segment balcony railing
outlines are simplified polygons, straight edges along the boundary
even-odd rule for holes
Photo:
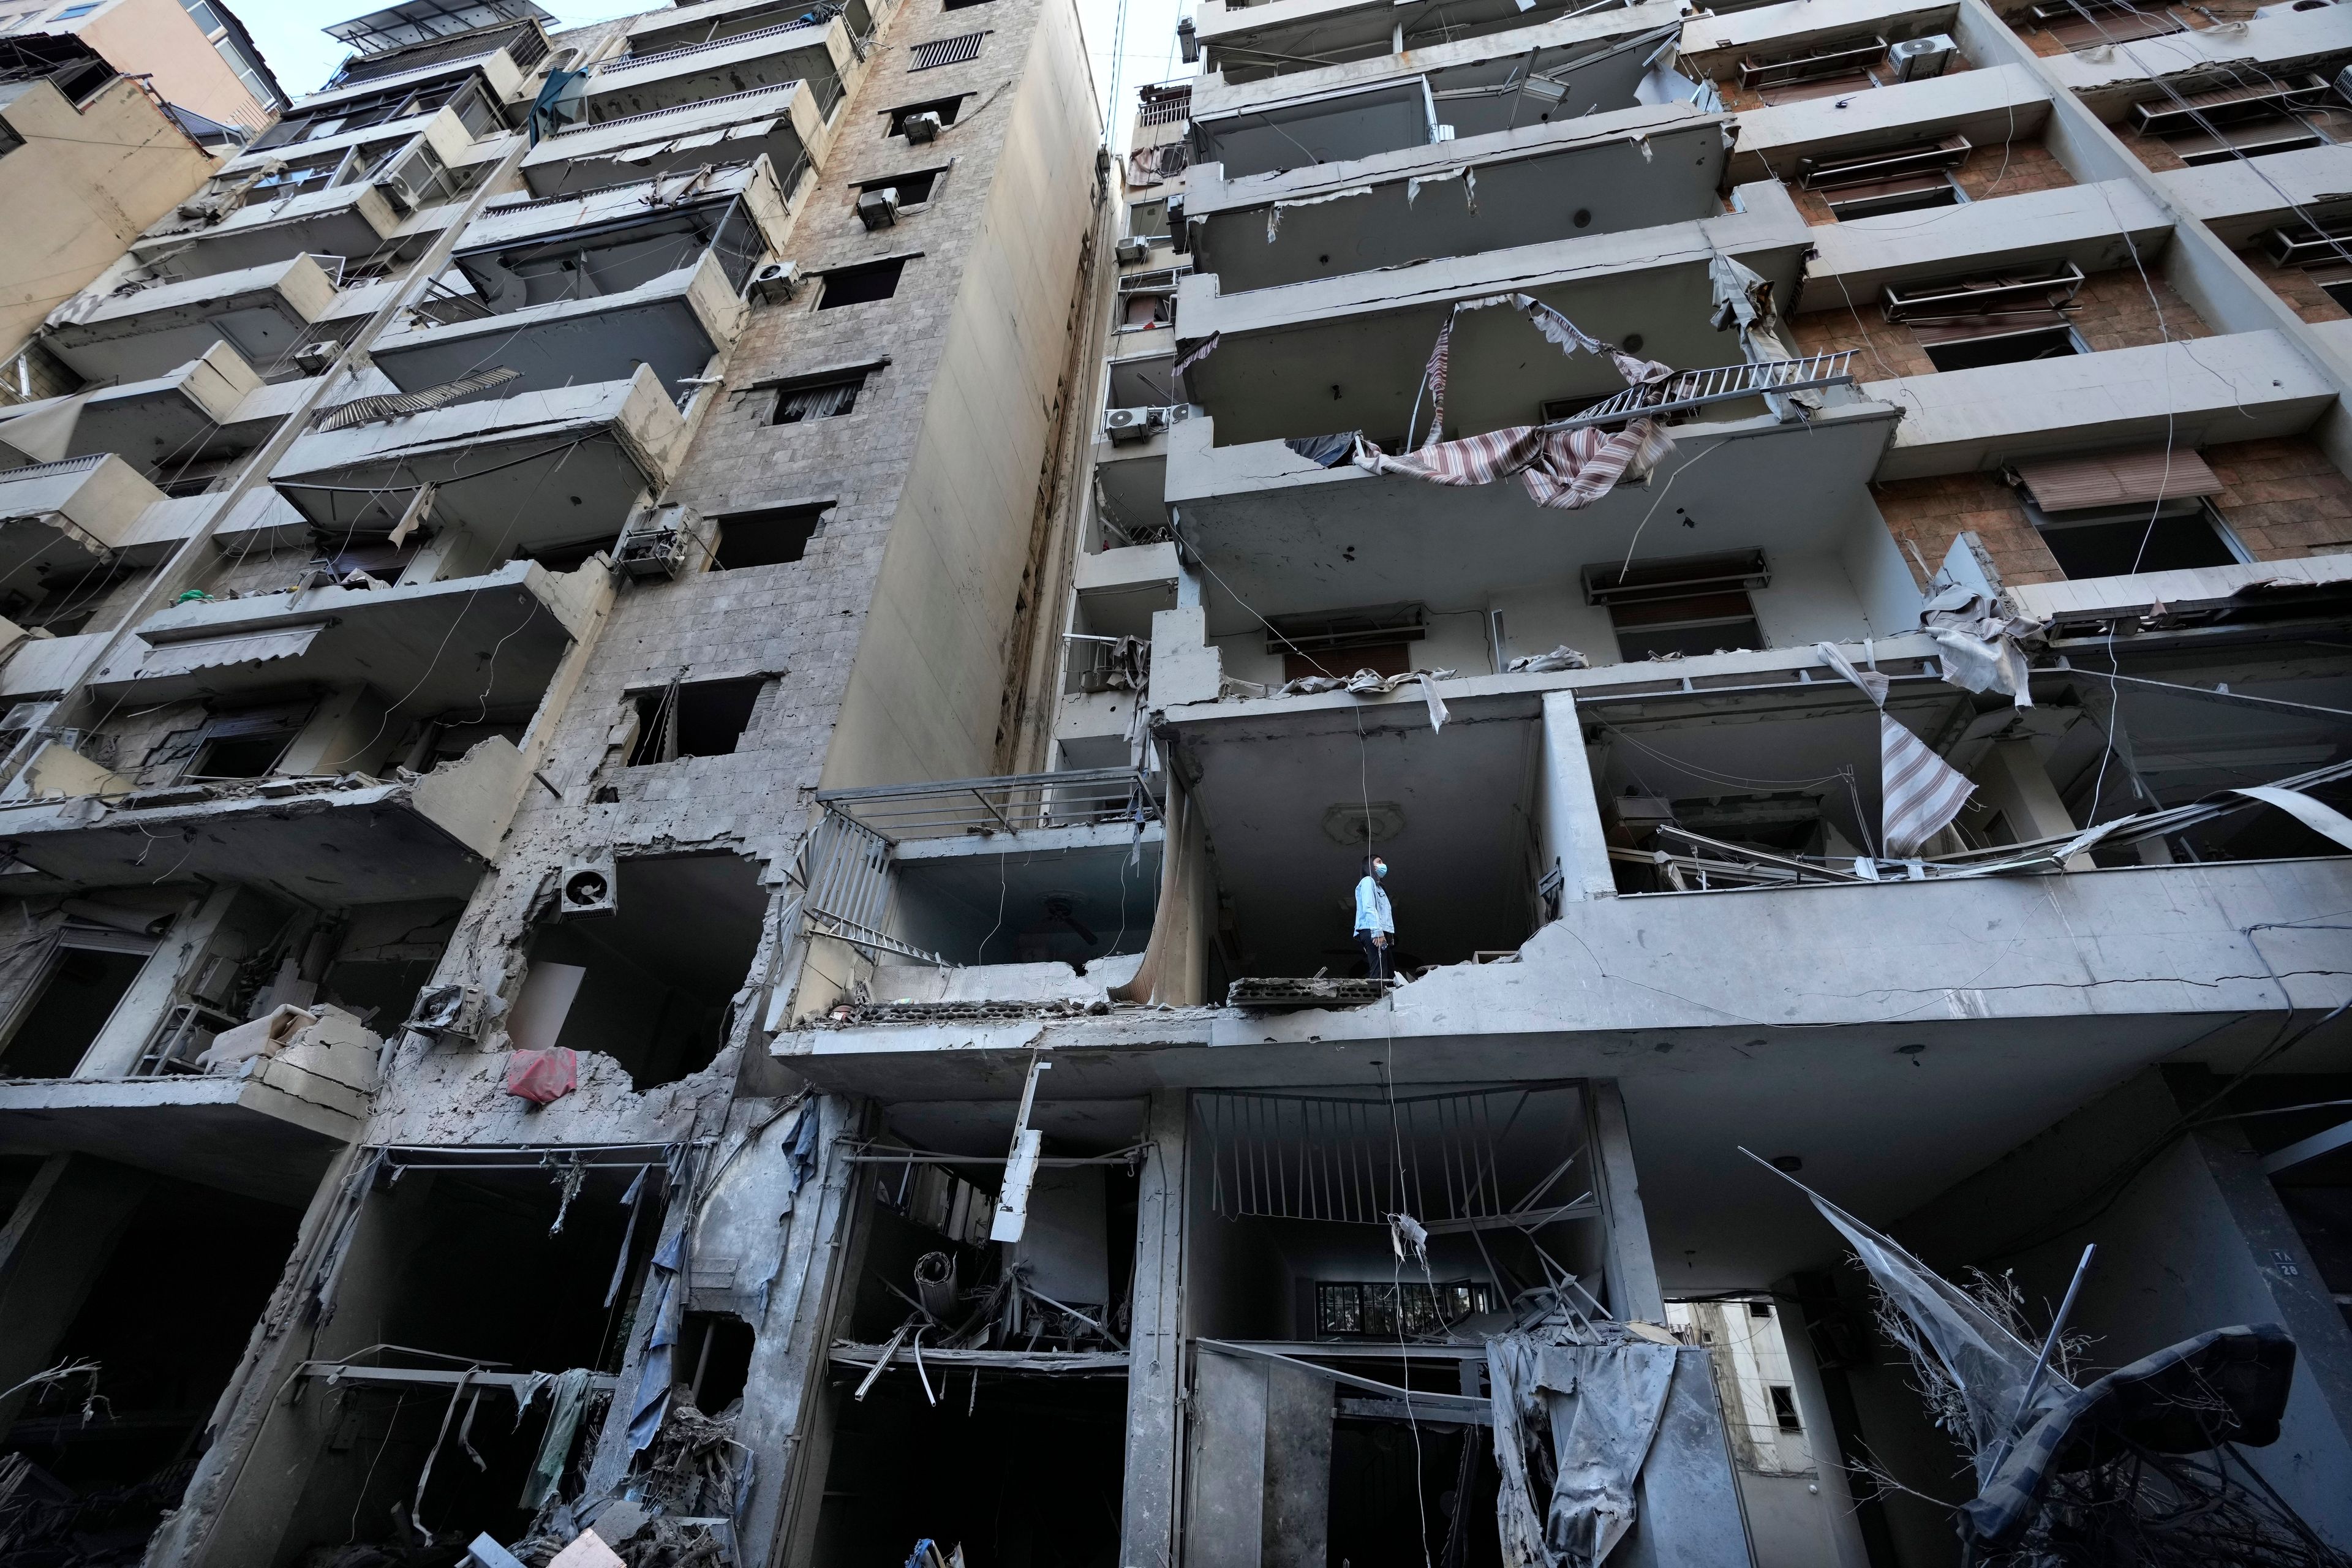
[[[1570,429],[1610,424],[1638,417],[1669,416],[1712,405],[1769,394],[1781,395],[1852,384],[1851,363],[1856,351],[1842,351],[1793,360],[1756,363],[1679,373],[1660,381],[1629,388],[1563,419],[1548,422],[1547,429]]]
[[[1018,775],[825,792],[817,797],[829,814],[844,816],[892,844],[907,839],[999,833],[1116,822],[1150,822],[1160,818],[1160,805],[1145,774],[1130,767]]]

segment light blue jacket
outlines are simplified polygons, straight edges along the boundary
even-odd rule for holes
[[[1370,931],[1381,934],[1393,934],[1394,929],[1390,899],[1377,878],[1367,872],[1356,885],[1354,929],[1359,931]]]

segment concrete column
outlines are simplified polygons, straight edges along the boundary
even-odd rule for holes
[[[1664,1322],[1664,1303],[1641,1199],[1624,1104],[1615,1080],[1599,1079],[1590,1082],[1588,1122],[1593,1164],[1607,1224],[1608,1278],[1606,1305],[1620,1320]]]
[[[2016,840],[2021,841],[2070,835],[2078,829],[2029,740],[1994,742],[1975,772],[1980,798],[2000,811]],[[2089,855],[2076,855],[2065,862],[2068,870],[2087,870],[2094,866]]]
[[[1204,609],[1196,605],[1155,612],[1152,617],[1152,661],[1147,705],[1155,710],[1192,703],[1215,701],[1222,686],[1222,658],[1220,651],[1207,643]]]
[[[1130,1310],[1129,1399],[1120,1563],[1131,1568],[1156,1568],[1174,1562],[1178,1536],[1181,1393],[1183,1383],[1183,1208],[1187,1098],[1182,1090],[1161,1090],[1152,1094],[1146,1128],[1150,1151],[1140,1173],[1133,1293]]]
[[[146,1173],[85,1155],[58,1154],[48,1157],[0,1232],[0,1389],[11,1387],[53,1364],[56,1346],[79,1313],[151,1182]],[[28,1391],[0,1399],[0,1430],[15,1420],[30,1394]]]
[[[1540,766],[1540,836],[1546,872],[1556,863],[1563,874],[1562,898],[1568,901],[1615,897],[1616,886],[1573,693],[1559,689],[1544,694],[1542,750]]]

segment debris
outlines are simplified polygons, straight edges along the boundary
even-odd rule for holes
[[[510,1051],[505,1073],[505,1093],[544,1106],[574,1091],[578,1081],[577,1056],[573,1050],[561,1047]]]
[[[1008,1159],[991,1225],[990,1237],[992,1241],[1019,1242],[1025,1229],[1027,1202],[1042,1152],[1042,1132],[1029,1123],[1040,1076],[1054,1065],[1040,1053],[1033,1053],[1015,1121]]]
[[[1548,653],[1516,658],[1507,661],[1506,673],[1545,673],[1590,668],[1590,661],[1585,656],[1563,644]]]
[[[605,1543],[593,1529],[582,1532],[552,1560],[547,1568],[628,1568],[625,1561]]]
[[[2025,643],[2039,644],[2048,630],[2045,623],[2003,614],[1987,596],[1967,586],[1953,586],[1939,593],[1922,608],[1923,624],[1944,655],[1939,663],[1945,682],[1970,691],[1998,691],[2011,697],[2017,709],[2032,707]]]
[[[1228,987],[1227,1005],[1269,1011],[1283,1011],[1307,1008],[1367,1005],[1385,999],[1391,988],[1387,980],[1319,977],[1312,979],[1263,977],[1234,980]]]
[[[467,1546],[468,1561],[481,1568],[525,1568],[521,1562],[485,1532],[479,1535]]]
[[[902,1001],[838,1004],[820,1018],[803,1020],[803,1024],[851,1027],[879,1024],[973,1023],[1038,1018],[1066,1018],[1108,1013],[1110,1004],[1098,998],[1089,1001],[1065,999],[966,1001]]]
[[[573,1368],[553,1377],[551,1408],[541,1445],[527,1478],[518,1506],[536,1511],[552,1497],[564,1470],[585,1409],[591,1373],[586,1369]],[[538,1394],[536,1384],[519,1402],[519,1415]]]
[[[958,1300],[958,1261],[951,1254],[941,1250],[925,1254],[918,1259],[913,1271],[917,1292],[924,1310],[943,1324],[950,1321]]]
[[[1820,643],[1815,647],[1830,666],[1868,695],[1880,711],[1882,788],[1882,853],[1894,858],[1910,857],[1957,816],[1977,786],[1928,748],[1908,728],[1884,711],[1890,679],[1878,671],[1861,672],[1834,644]]]
[[[1501,1476],[1496,1505],[1504,1563],[1514,1568],[1598,1568],[1633,1525],[1636,1512],[1634,1484],[1660,1423],[1679,1347],[1650,1342],[1612,1322],[1592,1325],[1599,1342],[1558,1342],[1569,1337],[1559,1331],[1543,1340],[1517,1331],[1489,1340],[1488,1360],[1496,1458]],[[1540,1441],[1550,1436],[1552,1479],[1549,1497],[1538,1513],[1531,1477],[1542,1474]],[[1539,1461],[1531,1473],[1529,1452]]]
[[[1388,1215],[1393,1251],[1401,1263],[1410,1258],[1426,1268],[1428,1231],[1412,1215],[1399,1212]]]

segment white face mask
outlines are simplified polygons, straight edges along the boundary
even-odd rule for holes
[[[1372,868],[1372,873],[1376,879],[1384,879],[1388,869],[1384,862],[1376,862]]]

